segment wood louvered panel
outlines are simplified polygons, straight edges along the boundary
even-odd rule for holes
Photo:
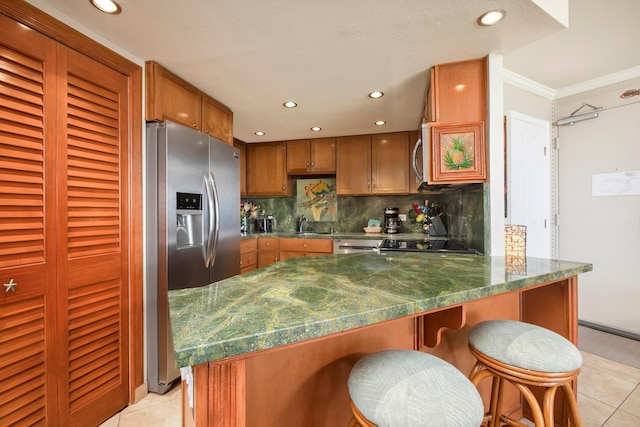
[[[44,231],[44,192],[45,170],[44,139],[44,63],[13,49],[0,45],[0,268],[45,262]]]
[[[119,107],[120,95],[103,87],[74,75],[70,75],[68,81],[67,111],[68,127],[67,142],[68,254],[69,258],[100,254],[119,251],[121,243],[120,217],[120,148]]]
[[[120,314],[122,310],[121,304],[120,283],[118,279],[105,283],[97,283],[70,290],[69,299],[69,335],[70,407],[72,411],[85,404],[105,390],[120,385],[120,347],[124,344],[120,340],[120,332],[123,327]]]
[[[58,265],[59,313],[61,351],[68,362],[61,399],[67,418],[61,417],[61,423],[70,426],[97,425],[125,406],[128,400],[127,388],[128,362],[128,334],[127,325],[128,281],[127,246],[122,243],[127,231],[127,188],[128,112],[123,103],[128,94],[126,77],[72,50],[60,50],[61,59],[58,63],[66,64],[64,91],[64,109],[61,113],[68,127],[60,130],[58,155],[61,160],[59,174],[59,219],[68,232],[59,240],[61,261]]]
[[[44,424],[46,420],[46,380],[47,382],[45,347],[45,315],[44,298],[38,297],[7,304],[0,305],[0,361],[0,394],[1,398],[0,411],[0,425],[31,425]]]

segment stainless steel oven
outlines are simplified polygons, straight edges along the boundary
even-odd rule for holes
[[[381,243],[383,239],[334,239],[333,244],[333,254],[345,254],[361,252],[371,252],[377,249]]]

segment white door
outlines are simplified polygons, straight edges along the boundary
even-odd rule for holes
[[[508,125],[509,135],[507,153],[508,158],[507,183],[507,216],[506,223],[516,225],[523,225],[527,226],[526,245],[527,257],[551,258],[551,201],[550,122],[515,112],[511,112]]]
[[[640,260],[640,195],[623,195],[612,191],[607,195],[601,195],[592,188],[592,180],[607,174],[640,171],[640,104],[636,103],[601,111],[598,118],[559,128],[560,145],[558,170],[559,190],[559,258],[572,261],[589,262],[593,264],[593,271],[579,276],[578,297],[579,320],[640,335],[640,279],[638,267]]]

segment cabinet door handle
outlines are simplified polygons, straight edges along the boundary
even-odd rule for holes
[[[17,285],[18,284],[14,282],[14,279],[10,279],[9,283],[7,283],[3,284],[5,288],[5,292],[7,292],[8,293],[10,291],[15,292],[15,288]]]
[[[374,178],[372,181],[372,185],[374,192],[376,188],[376,183]]]

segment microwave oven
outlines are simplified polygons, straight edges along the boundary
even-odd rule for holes
[[[414,146],[412,154],[412,167],[415,174],[415,178],[416,182],[414,184],[419,191],[437,191],[446,188],[451,188],[458,187],[461,185],[447,184],[433,184],[429,183],[430,175],[430,169],[432,165],[431,152],[431,128],[430,123],[422,122],[418,139]]]

